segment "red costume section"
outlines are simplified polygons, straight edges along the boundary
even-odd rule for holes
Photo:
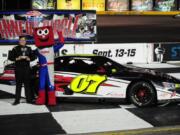
[[[35,28],[34,31],[34,35],[35,45],[38,47],[42,47],[53,46],[55,44],[53,31],[52,27],[48,26],[44,26],[46,27]]]

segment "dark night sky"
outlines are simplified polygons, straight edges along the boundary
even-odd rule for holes
[[[31,7],[31,0],[4,0],[0,0],[2,5],[2,1],[4,2],[4,7],[3,8],[7,10],[23,9],[30,9]]]

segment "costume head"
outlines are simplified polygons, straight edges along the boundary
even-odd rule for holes
[[[46,27],[39,27],[34,29],[34,35],[35,45],[38,47],[46,47],[53,46],[55,44],[53,31],[52,27],[48,26],[44,26]]]

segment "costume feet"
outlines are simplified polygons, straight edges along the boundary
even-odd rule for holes
[[[52,106],[56,105],[56,100],[55,91],[49,91],[48,94],[48,105]]]
[[[38,98],[36,100],[36,104],[39,105],[44,105],[45,103],[45,91],[41,90],[39,92]]]

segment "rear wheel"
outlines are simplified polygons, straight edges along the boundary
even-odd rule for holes
[[[131,102],[132,103],[137,106],[140,107],[144,107],[149,106],[154,104],[156,100],[156,93],[153,87],[150,83],[143,81],[139,82],[138,82],[132,85],[129,90],[128,95]]]

